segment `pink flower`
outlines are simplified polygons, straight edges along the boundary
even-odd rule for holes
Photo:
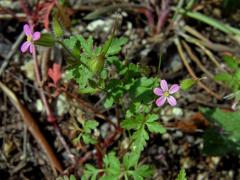
[[[29,48],[29,50],[32,55],[34,47],[34,43],[33,42],[39,39],[40,39],[41,34],[39,33],[41,32],[35,31],[37,32],[33,32],[33,28],[27,24],[25,24],[23,28],[24,29],[24,33],[25,33],[27,37],[27,41],[24,42],[21,46],[21,52],[23,52],[23,53],[27,51]]]
[[[164,105],[165,101],[167,100],[170,105],[172,106],[176,106],[177,102],[175,98],[172,96],[171,95],[179,91],[180,87],[179,85],[175,84],[170,87],[170,89],[168,88],[168,84],[166,80],[161,80],[160,82],[160,86],[162,86],[158,88],[154,88],[153,92],[158,96],[161,96],[156,100],[156,104],[158,107]]]

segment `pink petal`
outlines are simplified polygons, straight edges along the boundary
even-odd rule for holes
[[[31,44],[32,43],[27,41],[25,42],[21,45],[21,52],[23,52],[23,53],[27,51],[27,50]]]
[[[177,102],[175,98],[172,96],[168,96],[167,99],[168,103],[172,106],[176,106]]]
[[[30,49],[30,53],[32,54],[34,50],[34,46],[31,42]]]
[[[164,96],[159,97],[156,101],[156,104],[158,107],[164,105],[165,102],[167,98]]]
[[[35,41],[39,39],[40,39],[41,34],[39,33],[41,32],[34,32],[32,39],[33,37],[33,41]]]
[[[155,95],[161,96],[162,94],[163,96],[163,91],[159,88],[154,88],[154,91],[153,91]]]
[[[178,92],[180,88],[180,86],[176,84],[175,84],[171,86],[169,90],[169,93],[172,94]]]
[[[23,28],[25,33],[27,36],[31,36],[32,35],[32,31],[30,26],[27,24],[25,24]]]
[[[167,91],[168,91],[168,84],[166,80],[161,80],[160,84],[161,88],[164,92]]]

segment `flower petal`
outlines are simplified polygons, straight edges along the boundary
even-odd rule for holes
[[[168,84],[166,80],[161,80],[160,84],[161,88],[164,92],[167,91],[168,91]]]
[[[163,95],[163,91],[159,88],[154,88],[153,92],[154,92],[155,95],[162,96]]]
[[[31,36],[32,35],[32,31],[30,26],[27,24],[25,24],[23,28],[25,33],[27,36]]]
[[[27,41],[25,42],[21,45],[21,52],[23,52],[23,53],[27,51],[27,50],[31,44],[32,43]]]
[[[180,88],[180,86],[176,84],[175,84],[171,86],[169,90],[169,93],[172,94],[178,92]]]
[[[164,96],[159,97],[156,101],[156,104],[158,107],[164,105],[165,102],[167,98]]]
[[[30,49],[30,53],[32,54],[34,50],[34,46],[31,42]]]
[[[172,106],[176,106],[177,102],[175,98],[172,96],[168,96],[167,99],[168,103]]]
[[[36,31],[38,32],[34,32],[32,39],[33,37],[33,41],[39,40],[41,35],[40,32]]]

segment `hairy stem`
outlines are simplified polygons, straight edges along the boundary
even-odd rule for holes
[[[33,54],[34,66],[37,83],[39,93],[46,111],[48,119],[48,120],[53,126],[57,135],[57,136],[68,154],[69,158],[71,159],[74,164],[75,162],[74,157],[70,151],[70,150],[64,138],[61,133],[60,129],[56,122],[56,118],[54,114],[53,114],[48,102],[46,96],[44,92],[44,90],[41,84],[41,77],[38,62],[36,54],[36,50],[34,46],[33,50]]]
[[[79,63],[84,66],[89,70],[90,70],[88,66],[88,65],[83,62],[73,54],[65,44],[61,41],[56,41],[60,44],[61,44],[64,49],[64,51],[65,49],[67,53]]]

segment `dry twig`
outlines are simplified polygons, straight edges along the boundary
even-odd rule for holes
[[[18,48],[19,45],[23,39],[25,35],[23,31],[19,36],[16,41],[12,46],[11,50],[6,57],[0,69],[0,77],[2,73],[9,63],[11,58],[14,54]]]
[[[183,45],[186,50],[186,51],[189,56],[198,66],[208,77],[212,79],[218,84],[225,87],[224,84],[218,81],[216,81],[214,80],[214,76],[211,72],[207,70],[198,58],[193,52],[186,42],[183,41]]]
[[[198,78],[192,69],[189,65],[183,52],[182,46],[178,38],[177,37],[174,41],[174,42],[176,46],[181,59],[188,72],[193,79],[198,79]],[[208,93],[213,96],[217,99],[220,100],[222,97],[216,93],[214,92],[210,89],[204,84],[200,81],[198,81],[198,85],[202,88]]]
[[[46,139],[41,132],[35,121],[29,112],[19,101],[15,94],[5,85],[1,82],[0,83],[0,87],[3,91],[10,99],[13,104],[17,109],[21,115],[29,130],[33,136],[38,142],[48,157],[50,161],[51,166],[55,174],[56,174],[56,169],[60,172],[64,171],[60,163]]]

